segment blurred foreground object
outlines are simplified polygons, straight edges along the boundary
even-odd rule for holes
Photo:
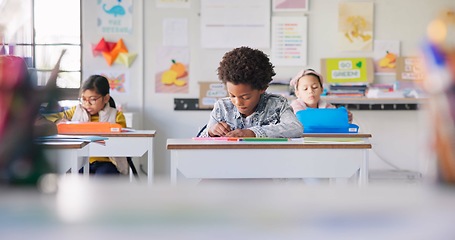
[[[38,116],[39,105],[44,102],[49,100],[57,91],[55,83],[57,76],[60,60],[57,63],[45,88],[40,90],[34,88],[31,82],[27,67],[25,62],[22,58],[15,56],[8,56],[2,55],[0,58],[0,184],[18,184],[35,185],[41,175],[50,171],[49,166],[41,150],[33,142],[36,133],[41,133],[34,128],[42,123]]]
[[[432,149],[438,162],[438,177],[443,183],[455,184],[455,11],[452,9],[445,9],[439,16],[429,23],[427,30],[427,41],[423,49],[423,53],[425,58],[427,75],[423,85],[424,89],[430,94],[429,102],[428,106],[431,126],[430,129]]]
[[[27,189],[1,189],[0,206],[0,230],[2,239],[50,240],[59,239],[69,240],[96,239],[123,240],[127,239],[142,240],[202,240],[223,239],[246,240],[305,239],[320,240],[455,240],[455,229],[452,224],[455,213],[455,192],[451,189],[439,187],[425,187],[413,184],[402,184],[371,185],[367,188],[359,188],[355,186],[329,185],[275,184],[237,182],[191,186],[185,185],[170,186],[164,182],[159,181],[151,187],[140,184],[133,184],[120,178],[85,178],[81,176],[64,175],[56,179],[57,194],[43,194]],[[45,185],[51,189],[55,188],[55,179],[50,179]]]

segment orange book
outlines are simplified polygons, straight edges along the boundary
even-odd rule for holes
[[[57,124],[58,134],[89,133],[87,134],[96,133],[118,133],[122,131],[122,127],[121,125],[117,123],[101,122],[63,122],[65,123],[61,123]]]

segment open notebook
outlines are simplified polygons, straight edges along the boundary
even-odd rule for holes
[[[358,133],[358,129],[359,127],[355,124],[350,124],[348,120],[348,111],[343,107],[338,108],[330,109],[322,109],[308,108],[305,110],[301,110],[295,113],[298,119],[303,125],[304,127],[304,133]]]

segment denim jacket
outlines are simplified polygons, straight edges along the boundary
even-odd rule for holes
[[[212,111],[210,117],[207,127],[200,135],[202,137],[208,137],[208,129],[219,122],[225,122],[230,126],[231,130],[240,129],[248,129],[253,131],[256,135],[256,137],[272,137],[295,138],[301,137],[303,132],[303,127],[300,122],[296,117],[287,99],[281,96],[267,93],[261,94],[261,96],[255,112],[248,117],[244,118],[230,100],[229,97],[220,99],[216,102]]]

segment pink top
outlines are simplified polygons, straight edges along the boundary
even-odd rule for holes
[[[296,113],[298,111],[307,109],[307,107],[303,100],[299,99],[296,99],[291,102],[291,106],[293,109],[294,113]],[[337,107],[329,103],[322,100],[321,99],[318,103],[318,108],[335,108]]]

